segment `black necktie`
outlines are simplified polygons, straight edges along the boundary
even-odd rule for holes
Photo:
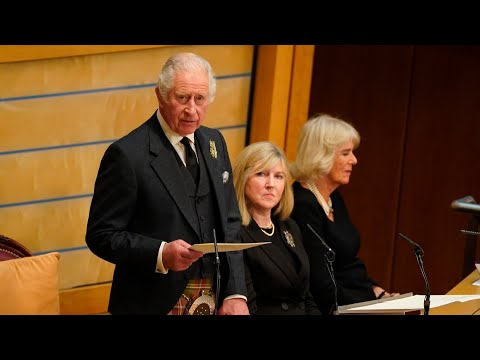
[[[185,148],[185,154],[186,166],[195,182],[198,187],[198,182],[199,168],[196,156],[190,144],[190,142],[188,138],[187,137],[183,137],[181,141]]]

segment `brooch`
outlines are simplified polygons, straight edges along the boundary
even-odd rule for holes
[[[209,140],[210,149],[210,153],[212,157],[216,159],[217,157],[217,152],[215,142],[213,140]]]
[[[222,176],[223,184],[224,184],[228,181],[229,177],[229,173],[226,171],[225,170],[222,174]]]
[[[285,229],[284,234],[287,242],[291,247],[295,247],[295,245],[294,240],[292,234],[291,234],[287,231]]]

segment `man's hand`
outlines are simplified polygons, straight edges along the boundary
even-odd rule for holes
[[[191,245],[183,240],[178,239],[171,242],[166,243],[163,248],[162,257],[162,261],[165,269],[175,271],[182,271],[187,269],[196,261],[203,256],[202,252],[190,249]]]
[[[247,304],[245,300],[241,298],[231,298],[233,299],[228,299],[224,300],[222,305],[219,309],[218,311],[218,315],[250,315]]]

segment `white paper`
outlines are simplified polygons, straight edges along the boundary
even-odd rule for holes
[[[217,243],[218,252],[222,252],[235,251],[242,250],[262,245],[270,244],[272,242],[258,242],[254,243]],[[214,253],[215,251],[214,243],[203,243],[201,244],[195,244],[190,248],[205,253]]]
[[[400,309],[405,310],[415,310],[424,308],[424,295],[414,295],[412,296],[400,298],[396,300],[393,298],[389,298],[389,301],[381,302],[369,305],[349,308],[345,311],[355,310],[353,311],[364,310],[396,310]],[[455,302],[456,301],[463,302],[471,300],[480,299],[480,295],[430,295],[430,308],[434,308]]]

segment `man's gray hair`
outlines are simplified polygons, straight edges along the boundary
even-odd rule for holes
[[[167,101],[167,96],[173,85],[173,81],[174,77],[177,72],[198,73],[203,72],[208,74],[209,80],[209,89],[208,102],[212,103],[215,97],[216,91],[216,80],[211,66],[207,60],[200,56],[193,53],[184,53],[186,52],[174,55],[167,60],[163,66],[159,77],[158,84],[160,95],[163,100]]]

